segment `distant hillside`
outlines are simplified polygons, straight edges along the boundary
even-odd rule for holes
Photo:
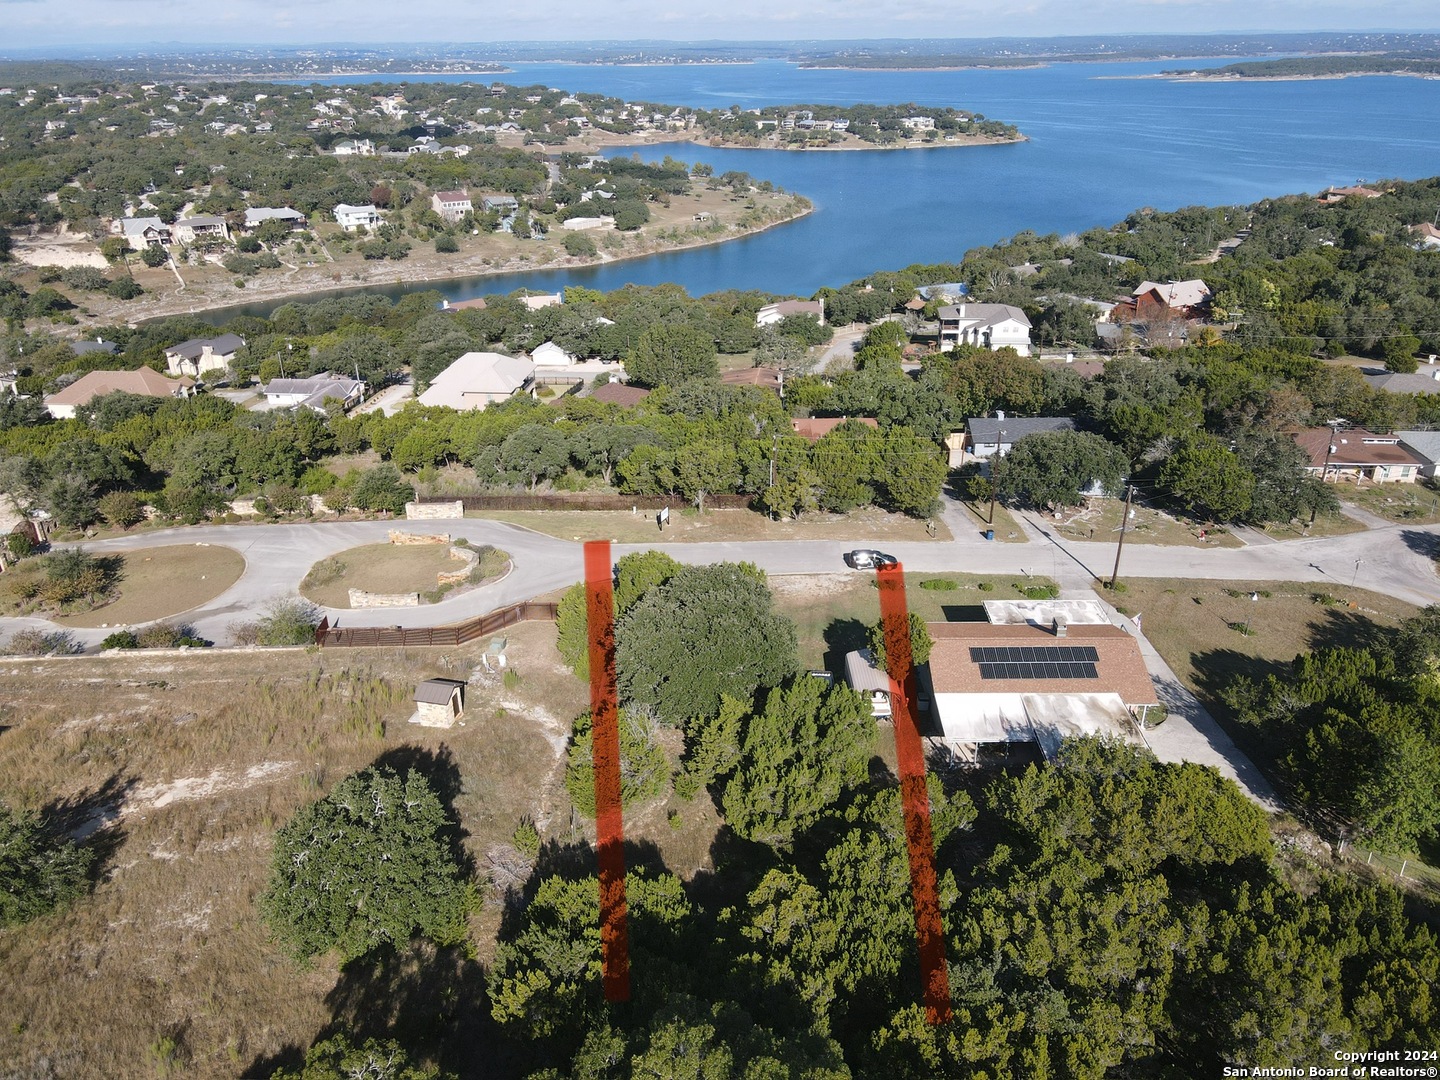
[[[1316,78],[1379,74],[1400,75],[1440,75],[1440,57],[1419,57],[1412,55],[1383,54],[1300,57],[1263,61],[1242,62],[1206,70],[1168,70],[1165,75],[1209,78]]]

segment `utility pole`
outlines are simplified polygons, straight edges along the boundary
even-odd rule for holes
[[[1113,591],[1117,583],[1122,551],[1130,514],[1131,499],[1135,490],[1132,485],[1127,485],[1126,498],[1122,515],[1122,523],[1114,568],[1108,587]]]

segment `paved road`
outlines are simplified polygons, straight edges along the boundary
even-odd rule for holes
[[[86,544],[97,553],[168,544],[207,543],[233,547],[247,559],[246,571],[235,587],[184,616],[202,635],[223,641],[229,622],[251,617],[274,599],[294,595],[304,575],[317,560],[356,545],[380,542],[392,528],[413,532],[441,531],[503,548],[514,556],[514,571],[502,581],[434,605],[417,608],[331,612],[342,625],[437,625],[473,616],[571,584],[583,576],[581,546],[506,523],[469,519],[434,523],[394,521],[205,526],[169,530]],[[1440,584],[1432,561],[1440,549],[1440,526],[1388,526],[1359,533],[1231,549],[1178,548],[1131,544],[1124,550],[1121,576],[1199,578],[1222,580],[1300,580],[1347,587],[1352,584],[1421,605],[1440,602]],[[1022,514],[1017,518],[1031,541],[1026,544],[987,542],[966,512],[952,505],[943,514],[955,537],[949,542],[909,542],[886,545],[912,571],[1051,576],[1066,589],[1088,589],[1095,580],[1110,577],[1116,545],[1060,538],[1045,520]],[[676,559],[690,563],[748,559],[772,574],[832,573],[842,569],[841,557],[857,541],[833,540],[726,543],[680,543],[663,545]],[[0,635],[23,625],[49,625],[40,620],[0,619]],[[78,639],[98,642],[105,632],[76,631]],[[617,545],[617,555],[658,545]]]

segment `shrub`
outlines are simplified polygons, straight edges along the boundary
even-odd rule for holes
[[[594,258],[597,254],[597,249],[593,240],[589,237],[577,232],[570,232],[565,237],[563,243],[566,253],[572,257],[581,258]]]
[[[618,714],[621,775],[621,802],[624,809],[660,797],[669,785],[671,768],[656,739],[653,722],[644,713],[622,708]],[[565,786],[576,809],[592,819],[596,813],[593,753],[593,736],[591,716],[587,712],[576,720],[568,758]]]
[[[40,587],[40,595],[47,601],[57,604],[67,604],[83,599],[93,599],[102,594],[110,583],[110,576],[101,561],[80,548],[68,548],[47,556],[44,560],[45,578]]]
[[[1017,584],[1017,588],[1026,599],[1036,600],[1053,599],[1058,597],[1060,591],[1057,585],[1038,585],[1026,586]]]
[[[518,824],[512,835],[512,843],[516,850],[529,861],[533,862],[539,856],[542,841],[537,826],[531,817],[525,815]]]
[[[166,264],[168,260],[168,255],[162,247],[147,247],[142,251],[140,256],[143,263],[149,268],[158,268]]]
[[[112,491],[99,498],[97,508],[101,516],[111,525],[125,530],[145,519],[144,507],[138,496],[128,491]]]
[[[76,899],[86,891],[94,853],[44,829],[35,813],[16,812],[0,802],[0,927],[16,926]]]
[[[255,644],[270,646],[305,645],[314,643],[316,629],[321,619],[318,608],[308,601],[297,598],[274,601],[267,613],[257,621]]]
[[[243,647],[257,645],[259,634],[259,623],[255,621],[246,621],[242,620],[231,622],[226,628],[229,636],[234,645]]]
[[[68,631],[45,632],[37,628],[26,628],[13,633],[3,651],[12,655],[31,656],[73,655],[82,651],[82,647]]]
[[[928,579],[919,583],[921,588],[933,591],[953,591],[957,589],[959,585],[955,582],[947,579]]]
[[[112,297],[123,300],[130,300],[142,295],[144,291],[141,286],[128,276],[111,281],[105,291]]]
[[[31,535],[27,532],[13,532],[6,535],[6,545],[12,555],[18,559],[29,557],[35,553],[37,546]]]
[[[977,589],[982,592],[989,592],[993,591],[994,587],[993,583],[987,581],[977,583]]]
[[[140,646],[137,634],[132,630],[127,629],[114,632],[105,637],[101,643],[101,648],[105,650],[116,649],[126,650],[139,648]]]
[[[459,250],[459,245],[455,237],[448,234],[440,234],[435,239],[434,244],[436,252],[446,254],[457,253]]]

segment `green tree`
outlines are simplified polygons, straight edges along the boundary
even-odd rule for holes
[[[912,663],[917,666],[928,662],[934,643],[923,618],[914,612],[908,612]],[[874,659],[875,666],[883,671],[887,669],[886,653],[884,639],[884,623],[882,619],[868,628],[867,645]]]
[[[663,722],[678,725],[693,717],[717,715],[722,694],[748,700],[758,688],[772,686],[795,671],[797,665],[795,628],[789,620],[773,611],[773,600],[762,573],[748,563],[682,567],[666,583],[650,589],[617,623],[617,672],[622,701],[653,706]]]
[[[451,845],[453,827],[437,794],[423,775],[412,769],[403,778],[390,769],[370,768],[342,779],[326,797],[301,809],[277,834],[269,886],[260,899],[261,912],[277,941],[291,956],[304,961],[335,949],[346,962],[404,944],[418,934],[444,947],[459,944],[467,938],[467,916],[478,907],[478,894]]]
[[[763,711],[749,718],[735,772],[723,791],[724,820],[742,837],[776,846],[789,845],[798,833],[813,825],[843,791],[866,781],[875,743],[875,721],[866,697],[844,686],[827,687],[820,679],[802,676],[769,692]]]
[[[612,595],[616,620],[622,618],[649,590],[670,580],[682,566],[667,554],[653,551],[633,552],[621,557],[616,563]],[[579,582],[567,589],[559,601],[557,617],[557,647],[566,662],[580,679],[589,679],[589,636],[585,582]]]
[[[594,258],[597,254],[597,249],[593,240],[582,233],[574,231],[568,231],[564,239],[563,245],[567,254],[576,258]]]
[[[274,601],[257,623],[257,644],[269,646],[289,646],[314,644],[315,631],[321,619],[319,611],[313,604],[301,598]]]
[[[144,507],[137,495],[128,491],[114,491],[101,496],[97,503],[99,512],[109,524],[125,530],[145,519]]]
[[[620,709],[617,718],[619,731],[622,808],[628,810],[634,806],[660,797],[668,792],[671,772],[664,752],[657,742],[653,722],[646,716],[634,710]],[[569,751],[565,783],[575,809],[593,819],[596,815],[594,767],[593,720],[588,712],[576,720]]]
[[[1399,373],[1412,373],[1419,367],[1416,355],[1421,347],[1420,338],[1408,331],[1388,335],[1382,345],[1382,353],[1387,370]]]
[[[453,1075],[415,1064],[405,1049],[395,1041],[370,1038],[357,1045],[343,1032],[312,1044],[306,1053],[304,1065],[299,1070],[283,1069],[271,1074],[271,1080],[453,1080]]]
[[[1127,472],[1128,463],[1123,451],[1100,436],[1091,433],[1057,431],[1035,433],[1018,438],[1007,455],[991,460],[992,480],[997,492],[1007,499],[1017,499],[1039,508],[1082,505],[1088,489],[1097,482],[1106,494],[1117,495]]]
[[[13,810],[0,801],[0,929],[15,926],[69,903],[87,892],[93,852],[46,830],[34,813]]]
[[[695,504],[698,511],[704,513],[706,496],[733,490],[740,480],[740,461],[733,445],[716,439],[691,441],[673,451],[671,466],[677,489]]]
[[[1192,512],[1222,523],[1240,519],[1250,510],[1256,479],[1236,454],[1220,439],[1205,432],[1197,432],[1181,437],[1161,468],[1160,483],[1175,499]]]
[[[715,342],[709,334],[697,327],[682,323],[657,323],[642,333],[625,361],[626,370],[631,380],[646,387],[675,386],[689,379],[715,377],[718,372]]]

